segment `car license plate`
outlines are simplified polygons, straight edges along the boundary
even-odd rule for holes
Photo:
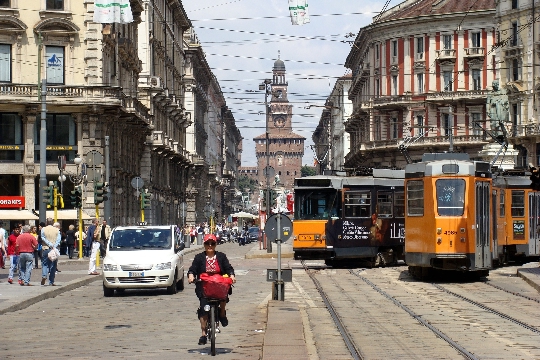
[[[144,276],[144,272],[129,272],[129,277],[142,277]]]

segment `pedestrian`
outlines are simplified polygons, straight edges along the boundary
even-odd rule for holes
[[[68,231],[66,233],[66,237],[67,251],[69,259],[72,259],[74,251],[75,241],[74,225],[69,225]]]
[[[54,282],[56,273],[57,261],[51,261],[48,257],[49,252],[57,249],[60,244],[61,239],[61,235],[59,229],[53,226],[54,222],[52,218],[47,218],[46,222],[46,226],[42,228],[41,232],[42,246],[42,274],[41,285],[45,285],[48,276],[50,286],[55,286]]]
[[[6,242],[5,235],[5,231],[3,227],[3,222],[0,221],[0,267],[3,269],[5,269],[5,262],[4,257],[6,253],[5,240]]]
[[[191,226],[190,234],[190,238],[191,244],[195,244],[196,236],[197,236],[197,232],[194,225]]]
[[[93,240],[91,247],[91,252],[90,257],[88,274],[91,275],[99,275],[99,274],[96,270],[96,261],[101,245],[97,237],[96,236]]]
[[[97,238],[98,234],[97,230],[98,226],[98,219],[93,219],[91,224],[88,228],[88,229],[86,233],[87,235],[85,241],[85,256],[89,257],[91,252],[92,244],[95,236]]]
[[[39,269],[39,261],[38,263],[39,255],[39,243],[35,248],[33,252],[34,260],[35,260],[35,264],[34,268]],[[35,226],[31,226],[30,233],[31,234],[36,238],[36,243],[38,239],[37,227],[34,225]]]
[[[100,249],[100,253],[101,257],[105,257],[108,241],[111,233],[111,229],[106,220],[103,220],[101,225],[99,228]]]
[[[13,232],[9,235],[8,240],[8,244],[7,253],[10,258],[10,266],[8,278],[8,281],[11,285],[13,282],[13,274],[19,271],[19,275],[18,283],[22,285],[22,279],[18,268],[19,262],[19,253],[16,248],[16,244],[17,238],[20,234],[20,228],[17,226],[13,228]]]
[[[83,231],[79,232],[79,228],[77,227],[75,230],[75,234],[76,246],[78,249],[85,248],[85,243],[86,235],[85,231]],[[79,241],[79,237],[81,233],[82,235],[82,240],[81,240],[83,245],[82,247],[80,246],[81,242]],[[84,254],[84,251],[83,252]]]
[[[23,280],[18,284],[22,285],[31,286],[30,282],[31,274],[33,267],[34,256],[34,252],[38,245],[36,237],[31,233],[31,225],[24,225],[22,228],[22,234],[19,235],[16,240],[16,249],[20,254],[19,262],[20,266],[20,273],[19,277]]]
[[[60,251],[60,254],[62,254],[62,249],[61,251],[62,246],[62,242],[65,241],[65,235],[62,231],[61,228],[60,223],[56,222],[54,222],[53,226],[57,228],[59,230],[61,242],[58,250]],[[55,260],[56,266],[56,272],[61,272],[61,271],[58,267],[58,260],[59,259]]]

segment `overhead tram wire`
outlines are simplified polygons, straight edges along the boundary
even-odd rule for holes
[[[290,19],[290,14],[285,16],[277,16],[255,17],[251,17],[229,18],[203,19],[190,19],[191,22],[195,22],[218,21],[225,21],[248,20],[252,20],[275,19]],[[343,16],[358,15],[362,15],[377,14],[380,12],[353,12],[351,13],[344,13],[322,14],[309,14],[310,18],[315,17]]]

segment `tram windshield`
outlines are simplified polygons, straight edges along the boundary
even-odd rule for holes
[[[331,218],[335,220],[341,217],[341,201],[339,193],[336,189],[312,190],[303,190],[295,189],[295,220],[319,220]]]
[[[436,187],[437,209],[439,216],[462,216],[464,212],[465,186],[465,179],[438,179],[436,182]]]

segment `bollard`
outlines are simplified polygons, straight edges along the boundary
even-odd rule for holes
[[[190,248],[191,241],[190,236],[189,234],[184,234],[184,240],[185,248]]]
[[[203,243],[203,235],[202,233],[198,233],[197,236],[197,245],[202,245]]]

